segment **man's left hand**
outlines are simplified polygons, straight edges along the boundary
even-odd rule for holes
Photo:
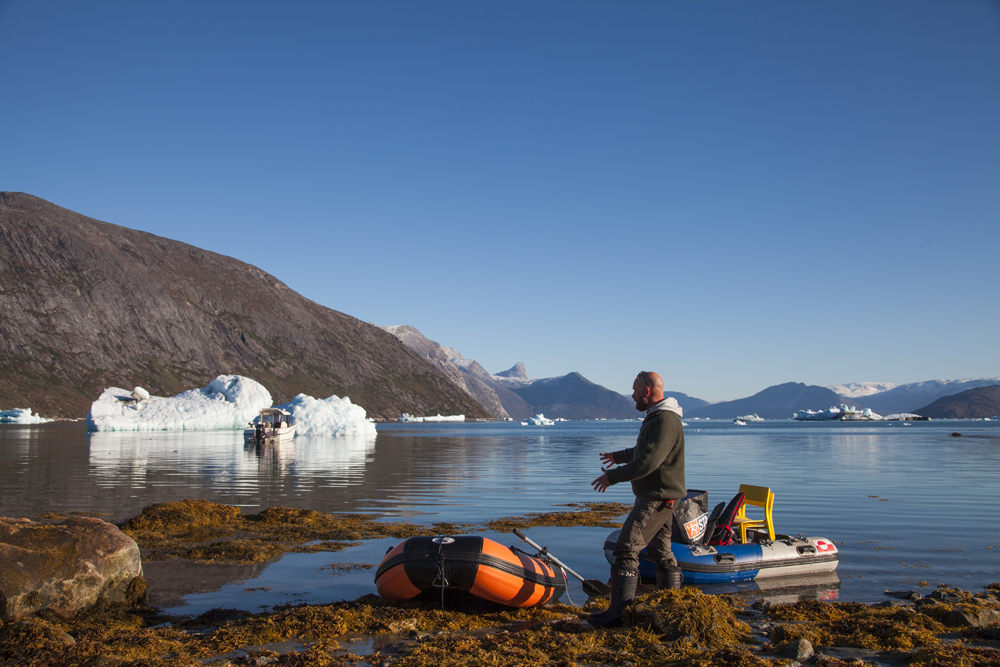
[[[607,476],[607,470],[602,469],[603,474],[599,478],[595,479],[592,483],[593,488],[597,491],[603,493],[611,486],[611,484]]]

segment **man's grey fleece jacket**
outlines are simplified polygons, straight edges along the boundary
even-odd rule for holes
[[[612,453],[615,463],[620,465],[607,471],[608,481],[613,484],[631,480],[633,493],[639,497],[661,500],[677,500],[686,496],[686,488],[684,470],[684,434],[681,420],[682,410],[674,398],[668,397],[659,402],[647,411],[634,447]]]

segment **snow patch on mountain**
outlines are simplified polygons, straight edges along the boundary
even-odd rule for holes
[[[857,398],[872,395],[891,390],[899,386],[892,383],[876,382],[855,382],[843,385],[832,385],[824,387],[846,398]]]

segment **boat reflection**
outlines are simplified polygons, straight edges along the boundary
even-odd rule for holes
[[[803,601],[832,601],[838,598],[841,582],[836,571],[781,577],[771,577],[748,581],[714,584],[699,584],[695,586],[707,594],[723,594],[764,599],[768,603],[793,603]]]

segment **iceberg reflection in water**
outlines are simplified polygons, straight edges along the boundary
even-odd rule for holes
[[[120,501],[126,506],[125,517],[136,515],[148,504],[194,498],[203,498],[222,503],[260,509],[279,504],[303,505],[302,499],[289,504],[289,498],[299,498],[320,484],[326,487],[344,487],[363,477],[365,466],[374,451],[376,435],[338,436],[299,436],[284,443],[244,443],[241,432],[223,431],[200,432],[100,432],[88,434],[90,481],[99,489],[129,489],[128,497],[139,502]]]

